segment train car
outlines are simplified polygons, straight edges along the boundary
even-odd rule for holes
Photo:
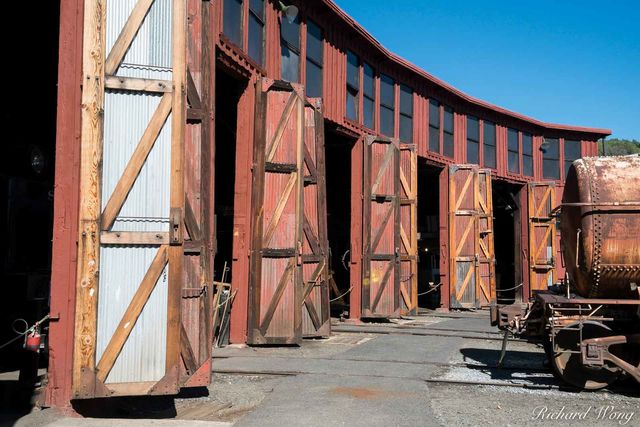
[[[505,331],[505,343],[509,332],[519,336],[537,337],[543,340],[547,357],[556,375],[575,387],[592,390],[607,387],[622,377],[632,377],[640,385],[640,155],[629,156],[584,158],[575,161],[569,170],[561,205],[551,211],[560,221],[563,262],[566,268],[565,278],[544,291],[537,292],[529,303],[524,305],[495,306],[492,313],[492,321]]]

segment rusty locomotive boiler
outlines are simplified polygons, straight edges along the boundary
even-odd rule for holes
[[[628,156],[624,157],[608,157],[580,159],[573,164],[569,171],[563,196],[563,204],[561,212],[561,230],[563,237],[563,252],[568,273],[577,294],[589,298],[630,298],[637,297],[637,285],[640,285],[640,218],[638,202],[640,198],[640,156]]]
[[[505,331],[504,355],[508,333],[542,339],[548,360],[556,375],[573,386],[583,389],[597,389],[607,387],[622,377],[630,377],[640,384],[640,155],[629,156],[584,158],[575,161],[568,172],[561,205],[552,211],[560,220],[562,251],[566,272],[565,278],[544,291],[538,291],[527,305],[494,306],[492,321]]]

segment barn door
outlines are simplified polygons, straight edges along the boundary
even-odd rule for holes
[[[76,321],[72,387],[74,399],[123,395],[174,394],[186,380],[181,353],[181,290],[183,278],[183,255],[185,208],[183,167],[184,153],[186,54],[186,2],[182,0],[124,0],[120,1],[86,0],[84,14],[83,73],[80,197],[80,232],[78,244],[78,281],[76,291]]]
[[[556,228],[556,222],[555,217],[551,215],[555,202],[555,183],[551,182],[529,183],[528,188],[529,247],[530,283],[530,291],[545,290],[555,282],[555,262],[556,244],[555,240]]]
[[[280,344],[297,343],[301,340],[302,288],[303,207],[303,159],[305,111],[304,96],[299,85],[265,79],[257,83],[256,118],[252,199],[252,239],[249,295],[248,344]]]
[[[303,172],[304,180],[304,196],[303,229],[304,233],[302,265],[303,282],[302,299],[302,334],[306,337],[330,336],[330,312],[328,278],[328,258],[329,248],[327,231],[326,180],[324,138],[324,121],[320,107],[321,99],[311,99],[305,106],[305,124]]]
[[[369,137],[365,149],[364,176],[364,249],[363,253],[364,259],[362,289],[362,317],[384,317],[400,315],[400,278],[399,273],[400,257],[399,184],[399,175],[400,165],[399,144],[394,140]]]
[[[474,165],[451,165],[449,176],[449,211],[450,263],[451,267],[450,278],[451,308],[468,308],[479,307],[478,282],[479,241],[478,214],[478,167]]]
[[[477,200],[478,222],[479,239],[478,244],[479,248],[478,259],[478,284],[476,292],[481,306],[486,306],[496,300],[495,264],[493,212],[491,171],[487,169],[480,169],[478,173],[478,189]]]
[[[214,236],[213,200],[214,128],[212,119],[214,70],[212,64],[210,18],[212,6],[210,2],[189,0],[188,39],[188,61],[186,75],[187,121],[185,132],[184,181],[185,192],[184,231],[184,260],[181,302],[180,350],[183,368],[181,374],[187,386],[207,386],[211,381],[211,355],[213,336],[213,274]]]
[[[415,144],[400,144],[400,166],[399,170],[400,188],[400,233],[400,301],[401,314],[417,314],[417,186],[417,156]]]

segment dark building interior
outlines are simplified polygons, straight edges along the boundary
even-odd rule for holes
[[[439,177],[442,169],[427,164],[423,159],[419,158],[418,169],[418,231],[419,235],[418,242],[418,303],[419,307],[435,309],[439,307],[441,302],[441,289],[430,286],[430,282],[436,287],[440,281],[440,236],[439,232],[440,208],[440,194]]]
[[[214,261],[214,280],[222,281],[225,262],[228,270],[224,276],[225,283],[231,283],[231,272],[233,236],[236,164],[237,108],[229,108],[229,106],[237,106],[246,84],[236,79],[219,68],[216,73],[216,105],[215,132],[216,138],[214,171],[215,175],[215,200],[216,254]]]
[[[353,147],[354,141],[326,128],[325,133],[327,211],[328,236],[330,251],[330,264],[332,277],[341,295],[351,288],[350,279],[351,215],[351,151]],[[344,310],[348,310],[349,297],[347,295],[331,304],[332,315],[340,315]],[[331,291],[331,298],[337,297],[336,293]]]
[[[494,246],[496,262],[496,290],[499,304],[509,304],[521,298],[522,287],[515,288],[522,283],[522,270],[517,255],[521,253],[521,229],[519,193],[523,187],[501,181],[493,180],[492,191],[494,214]]]
[[[10,403],[15,410],[29,404],[38,365],[46,367],[47,354],[24,350],[24,337],[13,340],[17,335],[49,312],[50,281],[54,188],[59,22],[60,1],[46,1],[29,10],[30,37],[21,42],[16,42],[15,26],[5,24],[1,29],[7,63],[2,67],[1,76],[5,84],[5,100],[0,107],[0,124],[3,130],[3,154],[0,158],[0,281],[2,296],[0,300],[0,372],[20,370],[20,382],[0,381],[3,403]],[[8,2],[2,7],[6,17],[25,16],[24,3]],[[40,333],[46,337],[46,322]],[[44,353],[46,340],[40,346]]]

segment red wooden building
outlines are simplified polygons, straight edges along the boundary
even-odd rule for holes
[[[304,336],[327,336],[330,328],[330,288],[346,296],[350,318],[387,317],[416,312],[419,306],[457,308],[486,306],[496,299],[519,300],[563,277],[555,220],[548,216],[559,200],[567,166],[578,157],[597,155],[597,141],[611,133],[607,130],[544,123],[470,97],[388,51],[331,0],[281,2],[264,0],[127,0],[61,0],[56,186],[51,311],[57,315],[51,326],[48,403],[63,406],[72,398],[141,394],[164,394],[209,381],[213,281],[220,281],[226,263],[234,297],[231,315],[231,342],[253,344],[298,342]],[[125,366],[147,356],[130,342],[147,327],[165,351],[145,372],[133,373]],[[114,315],[103,307],[105,299],[124,308]],[[124,300],[111,299],[128,279]],[[126,262],[133,278],[118,276]],[[132,135],[133,145],[117,145]],[[417,295],[435,288],[424,301]]]

